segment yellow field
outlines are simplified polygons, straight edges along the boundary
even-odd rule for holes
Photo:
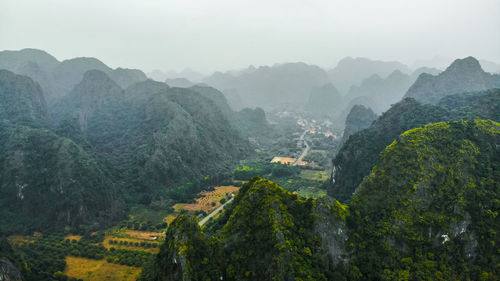
[[[64,272],[67,276],[90,281],[135,281],[141,272],[141,268],[109,263],[104,260],[96,260],[74,257],[66,257],[66,267]]]
[[[311,170],[303,169],[302,171],[301,169],[300,175],[302,178],[311,179],[309,180],[325,181],[329,179],[329,175],[330,176],[328,171],[323,171]]]
[[[29,236],[12,236],[8,237],[8,239],[11,244],[21,245],[25,243],[31,243],[34,241],[33,237]]]
[[[214,187],[214,190],[210,191],[205,191],[200,193],[201,197],[197,198],[195,203],[189,203],[191,204],[183,203],[178,203],[173,206],[174,210],[174,214],[170,214],[163,219],[169,224],[173,222],[173,221],[182,210],[193,211],[204,211],[208,214],[217,208],[221,206],[220,200],[223,198],[227,198],[230,194],[234,194],[238,192],[239,187],[234,186],[230,185],[231,186],[220,186]],[[211,204],[214,203],[214,205]]]
[[[64,239],[68,239],[72,240],[81,241],[79,240],[83,237],[79,235],[68,235],[64,237]]]
[[[195,203],[189,204],[185,204],[183,207],[184,210],[192,211],[196,211],[200,210],[209,213],[217,208],[221,205],[220,200],[223,198],[227,198],[229,194],[236,193],[240,188],[233,186],[217,186],[211,191],[205,191],[201,193],[201,197],[197,198]],[[215,205],[211,204],[215,203]]]
[[[154,237],[162,237],[165,235],[159,232],[152,232],[133,230],[126,230],[125,233],[127,235],[131,237],[131,238],[135,238],[145,240],[153,241],[155,240]]]
[[[288,164],[292,164],[297,160],[294,158],[286,157],[282,157],[276,156],[271,161],[271,163],[275,163]]]

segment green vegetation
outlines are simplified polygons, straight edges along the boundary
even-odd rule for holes
[[[84,236],[80,241],[64,239],[64,235],[53,234],[46,237],[38,237],[31,243],[25,243],[16,247],[21,253],[27,268],[26,280],[66,280],[62,273],[65,269],[66,263],[65,259],[67,256],[80,257],[97,260],[106,260],[106,262],[137,267],[141,267],[152,257],[152,253],[112,248],[108,250],[97,243],[102,242],[103,235],[91,236]]]
[[[436,123],[407,131],[385,149],[369,177],[365,178],[349,207],[325,197],[317,199],[305,199],[286,191],[273,182],[257,177],[245,184],[234,200],[217,219],[209,221],[201,230],[193,217],[181,216],[169,227],[167,239],[154,263],[145,268],[142,280],[179,280],[182,276],[191,280],[216,280],[222,276],[224,280],[498,280],[500,272],[498,264],[500,222],[498,222],[500,169],[500,124],[490,121],[461,121],[446,123]],[[204,279],[194,273],[204,272]]]
[[[212,236],[203,233],[194,218],[184,215],[179,216],[169,227],[165,243],[162,247],[154,263],[144,269],[141,280],[219,280],[220,276],[225,280],[330,280],[334,275],[334,265],[329,265],[328,261],[337,260],[327,253],[328,247],[324,247],[321,237],[333,229],[322,229],[326,226],[318,222],[322,219],[333,222],[330,226],[342,224],[347,212],[344,206],[337,202],[333,203],[301,198],[281,188],[275,183],[256,177],[242,187],[231,206],[216,220],[211,222],[206,228]]]
[[[422,104],[412,99],[407,98],[396,104],[376,120],[369,128],[352,135],[342,147],[333,162],[335,172],[334,177],[335,182],[328,187],[328,194],[343,202],[349,201],[358,186],[378,161],[380,152],[388,145],[392,143],[400,134],[410,129],[422,126],[429,123],[451,120],[457,120],[490,119],[494,121],[500,121],[500,88],[486,91],[455,95],[444,98],[438,105]]]
[[[364,180],[350,206],[351,215],[348,220],[350,250],[352,258],[350,262],[350,280],[498,280],[500,273],[498,256],[500,223],[497,214],[500,207],[500,150],[500,124],[489,121],[470,121],[432,124],[405,132],[381,154],[380,159],[368,178]]]

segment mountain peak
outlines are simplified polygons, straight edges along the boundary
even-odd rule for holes
[[[82,83],[85,82],[92,82],[111,83],[119,87],[105,72],[99,70],[93,69],[85,72],[83,76]]]
[[[444,71],[448,72],[459,73],[484,72],[479,62],[476,58],[475,58],[471,56],[461,59],[457,59]]]

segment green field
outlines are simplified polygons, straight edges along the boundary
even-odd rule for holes
[[[328,180],[330,175],[329,176],[329,172],[325,171],[321,171],[304,169],[302,171],[301,169],[300,176],[303,178],[311,180],[324,181]]]

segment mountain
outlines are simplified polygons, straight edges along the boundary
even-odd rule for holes
[[[342,143],[344,143],[348,140],[350,136],[359,131],[366,128],[370,127],[373,121],[377,119],[377,115],[369,108],[362,105],[354,105],[348,115],[346,119],[344,133],[343,131]]]
[[[90,70],[85,73],[82,80],[64,97],[56,104],[53,112],[57,112],[59,116],[54,116],[57,121],[64,117],[70,116],[77,119],[81,130],[86,133],[88,126],[88,122],[96,110],[114,101],[119,102],[124,99],[124,91],[105,73],[98,70]]]
[[[412,86],[408,90],[405,97],[412,97],[419,101],[429,103],[437,103],[443,96],[460,93],[467,91],[477,91],[500,87],[500,75],[494,75],[484,72],[481,67],[478,60],[472,57],[467,58],[455,60],[445,71],[435,76],[427,74],[421,74]]]
[[[91,229],[91,224],[97,221],[104,224],[120,215],[116,207],[119,203],[116,199],[113,185],[107,178],[106,173],[93,156],[85,151],[82,147],[67,138],[59,136],[50,130],[46,106],[40,87],[28,77],[17,75],[5,70],[0,70],[0,126],[0,206],[0,225],[9,231],[47,230],[45,229],[61,230],[68,226],[76,232],[86,228]]]
[[[47,107],[43,93],[39,85],[29,78],[25,76],[18,75],[6,70],[0,70],[0,119],[2,123],[11,124],[27,125],[37,127],[49,126]]]
[[[326,73],[319,67],[302,63],[287,63],[270,66],[262,66],[252,71],[242,71],[234,75],[229,73],[215,73],[204,80],[205,83],[218,89],[224,93],[227,89],[236,90],[239,96],[247,103],[252,106],[267,107],[273,104],[294,103],[305,103],[308,98],[307,94],[315,87],[319,87],[329,82]]]
[[[491,73],[500,74],[500,64],[498,63],[486,60],[480,59],[479,61],[481,65],[482,68],[487,72]]]
[[[339,61],[336,67],[328,71],[328,75],[329,79],[343,95],[347,94],[351,86],[358,85],[365,79],[375,74],[380,77],[384,78],[394,71],[398,70],[404,73],[409,73],[410,69],[405,65],[399,62],[389,62],[372,60],[365,58],[356,58],[346,57]]]
[[[430,123],[463,119],[470,120],[481,118],[499,121],[500,113],[499,107],[500,95],[500,89],[456,95],[443,98],[438,105],[422,104],[409,97],[394,105],[384,113],[368,128],[353,134],[341,148],[333,161],[334,168],[328,194],[343,202],[349,200],[364,177],[369,175],[370,171],[376,163],[380,152],[404,131]]]
[[[112,69],[97,59],[84,57],[71,59],[60,62],[54,57],[44,51],[33,49],[24,49],[17,51],[6,51],[0,52],[0,69],[6,69],[16,73],[31,77],[34,81],[38,82],[43,90],[46,100],[50,103],[63,96],[82,80],[84,73],[90,70],[99,70],[108,74],[120,87],[125,88],[136,82],[143,81],[148,79],[142,71],[135,69],[128,69],[122,68]]]
[[[437,69],[421,67],[410,74],[404,74],[399,70],[395,70],[384,79],[382,79],[379,75],[374,74],[363,80],[359,86],[352,86],[348,92],[347,97],[352,98],[361,96],[368,97],[374,102],[369,105],[376,113],[381,113],[387,110],[393,104],[401,100],[404,95],[420,74],[425,73],[436,75],[441,72]]]
[[[336,88],[330,82],[320,87],[313,88],[310,92],[308,103],[306,105],[305,109],[311,112],[318,114],[330,114],[334,112],[341,104],[342,98]]]
[[[185,215],[181,215],[172,223],[167,232],[166,242],[162,246],[153,264],[144,269],[141,280],[206,280],[207,278],[229,280],[332,280],[334,268],[343,264],[342,257],[346,235],[336,230],[345,228],[345,220],[347,213],[345,206],[326,198],[315,200],[301,198],[284,190],[275,183],[256,177],[242,187],[231,206],[214,224],[223,226],[216,235],[210,236],[200,230],[196,220]]]
[[[177,71],[166,71],[166,72],[156,69],[146,74],[148,78],[158,81],[164,81],[168,79],[184,78],[190,81],[194,81],[196,83],[201,82],[204,77],[204,75],[188,68],[187,68],[179,72]]]
[[[41,69],[45,72],[50,72],[60,63],[57,59],[43,50],[33,49],[24,49],[17,51],[0,51],[0,69],[5,69],[10,70],[14,72],[20,67],[27,63],[31,62],[37,65]]]
[[[169,78],[165,80],[165,83],[169,85],[171,87],[175,87],[186,88],[190,87],[194,85],[194,83],[185,78]]]
[[[349,262],[351,277],[357,276],[356,280],[497,280],[500,276],[498,249],[500,225],[494,210],[498,209],[500,173],[500,123],[477,120],[430,124],[405,132],[382,152],[378,161],[367,178],[362,183],[349,208],[348,228],[351,258]]]
[[[344,128],[347,116],[348,116],[352,109],[355,105],[361,105],[368,108],[376,103],[373,99],[367,96],[359,96],[352,99],[349,99],[349,97],[345,96],[343,100],[343,104],[345,104],[340,108],[345,108],[341,111],[337,111],[339,112],[334,116],[334,124],[335,124],[340,128]]]
[[[115,180],[125,183],[125,188],[134,193],[154,192],[195,180],[199,180],[207,177],[231,173],[233,165],[244,155],[249,152],[248,144],[230,123],[226,114],[232,114],[223,95],[214,89],[202,87],[187,88],[170,88],[167,84],[149,80],[137,83],[123,90],[102,71],[92,70],[85,73],[84,78],[69,94],[53,107],[53,114],[58,123],[68,119],[77,121],[81,131],[92,148],[113,167]]]
[[[63,61],[55,68],[53,74],[57,84],[61,86],[65,92],[62,93],[64,94],[83,79],[85,73],[90,70],[99,70],[109,75],[120,87],[125,88],[133,84],[134,83],[146,80],[147,78],[143,72],[139,70],[122,68],[112,69],[96,58],[80,57],[82,58],[76,58]]]

